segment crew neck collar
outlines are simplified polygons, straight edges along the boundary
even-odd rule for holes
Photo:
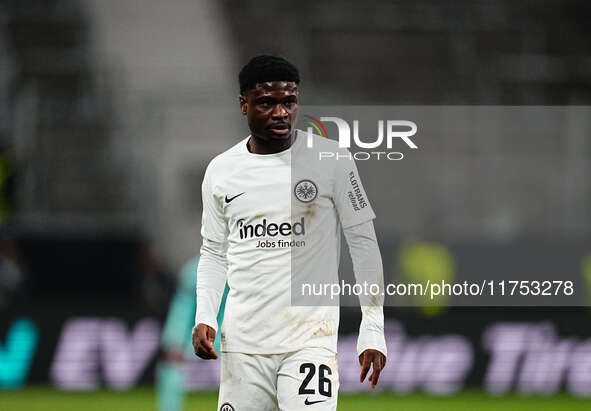
[[[286,149],[276,153],[265,154],[261,154],[253,153],[248,150],[248,142],[252,135],[250,135],[243,141],[242,146],[244,151],[251,156],[258,158],[273,158],[282,157],[287,155],[291,153],[296,146],[303,140],[302,136],[300,134],[300,130],[296,129],[293,135],[294,139],[290,147]]]

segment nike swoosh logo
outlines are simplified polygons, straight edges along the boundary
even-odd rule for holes
[[[307,397],[304,403],[306,405],[312,405],[318,403],[324,402],[328,400],[321,400],[313,401],[309,401],[309,400]]]
[[[241,193],[236,195],[230,198],[226,195],[225,198],[225,202],[228,203],[229,203],[238,197],[246,193],[244,192]]]

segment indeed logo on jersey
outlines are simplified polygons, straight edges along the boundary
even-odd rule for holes
[[[303,216],[299,222],[289,223],[291,222],[276,223],[272,222],[268,223],[267,219],[263,219],[259,224],[246,224],[242,218],[238,221],[239,233],[240,239],[244,239],[266,237],[275,237],[279,235],[284,236],[300,236],[305,235],[305,220]],[[277,241],[259,241],[256,248],[275,248],[296,247],[305,246],[305,242],[293,240],[287,241],[281,239]]]
[[[240,239],[246,239],[256,237],[274,237],[278,235],[287,236],[292,235],[305,235],[305,221],[303,216],[300,221],[292,224],[288,222],[280,223],[282,224],[272,223],[267,223],[267,219],[263,219],[261,223],[255,225],[251,224],[245,224],[243,219],[238,221]]]

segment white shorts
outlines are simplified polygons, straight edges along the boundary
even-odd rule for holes
[[[336,411],[339,383],[336,354],[324,348],[306,348],[292,353],[266,355],[225,352],[221,355],[221,371],[218,411],[295,411],[299,410],[314,411]]]

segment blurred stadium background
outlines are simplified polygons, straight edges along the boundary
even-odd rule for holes
[[[253,54],[281,53],[301,68],[303,95],[306,104],[469,105],[591,105],[591,4],[586,0],[490,1],[341,1],[282,3],[268,1],[154,0],[3,0],[0,7],[0,411],[80,409],[155,410],[154,385],[162,328],[181,265],[199,251],[201,210],[200,185],[207,161],[249,133],[237,107],[237,71]],[[404,200],[388,203],[376,176],[363,175],[376,212],[398,215],[396,225],[377,226],[387,272],[455,270],[458,253],[468,257],[476,268],[497,255],[508,267],[521,256],[519,270],[536,270],[542,265],[591,283],[591,133],[587,122],[583,134],[573,134],[560,124],[551,140],[529,135],[512,145],[494,141],[468,141],[450,136],[452,173],[421,166],[391,183]],[[361,394],[354,349],[358,310],[343,309],[339,355],[342,390],[341,409],[475,409],[538,410],[589,409],[591,402],[591,313],[587,307],[451,308],[443,309],[387,308],[389,359],[377,395]],[[218,370],[215,362],[186,361],[187,385],[191,393],[186,410],[214,409]]]

